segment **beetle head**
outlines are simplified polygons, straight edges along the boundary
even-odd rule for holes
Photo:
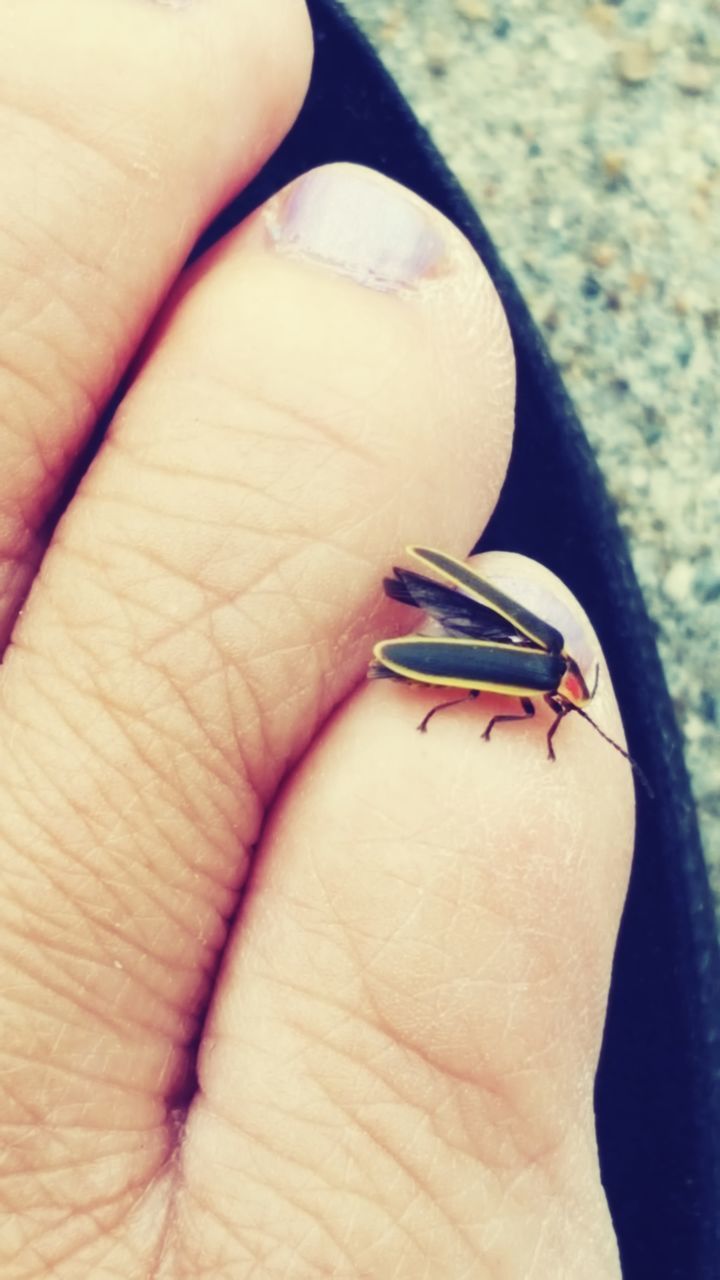
[[[591,692],[588,687],[587,682],[577,662],[565,652],[566,668],[558,688],[558,694],[575,708],[582,706],[592,700],[597,686],[597,674]]]

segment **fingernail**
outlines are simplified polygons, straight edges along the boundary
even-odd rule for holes
[[[366,286],[383,291],[392,291],[407,287],[438,273],[448,256],[444,238],[419,206],[399,187],[362,170],[344,166],[330,166],[305,174],[269,208],[270,231],[277,246],[298,256],[316,261]]]
[[[468,563],[493,585],[559,630],[584,676],[590,682],[598,658],[597,643],[589,632],[585,615],[569,591],[539,564],[515,553],[487,552],[468,558]]]

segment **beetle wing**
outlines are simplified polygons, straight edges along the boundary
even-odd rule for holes
[[[475,600],[508,621],[525,638],[550,653],[560,654],[564,647],[564,638],[559,631],[478,575],[465,563],[435,549],[413,546],[408,548],[408,552],[423,563],[432,567],[439,574],[453,583]]]
[[[382,641],[374,647],[374,663],[387,670],[391,677],[442,687],[454,687],[519,696],[536,696],[557,691],[567,665],[561,655],[518,644],[504,644],[481,640],[410,636]]]
[[[452,588],[439,583],[412,571],[394,567],[395,578],[386,578],[383,585],[386,595],[400,602],[422,610],[441,623],[444,630],[451,634],[504,642],[526,640],[522,633],[490,608]]]

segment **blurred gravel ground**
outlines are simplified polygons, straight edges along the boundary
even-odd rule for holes
[[[618,508],[653,619],[686,745],[712,878],[720,905],[720,562],[717,549],[720,506],[720,425],[717,412],[720,358],[720,0],[631,0],[583,5],[570,0],[349,0],[348,8],[366,32],[477,207],[534,312],[590,436]]]

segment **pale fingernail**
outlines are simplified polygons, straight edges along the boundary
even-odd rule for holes
[[[268,217],[271,233],[277,246],[300,257],[316,261],[366,286],[383,291],[401,290],[437,273],[448,261],[447,245],[437,226],[402,188],[360,168],[343,165],[333,165],[308,172],[269,206]]]

